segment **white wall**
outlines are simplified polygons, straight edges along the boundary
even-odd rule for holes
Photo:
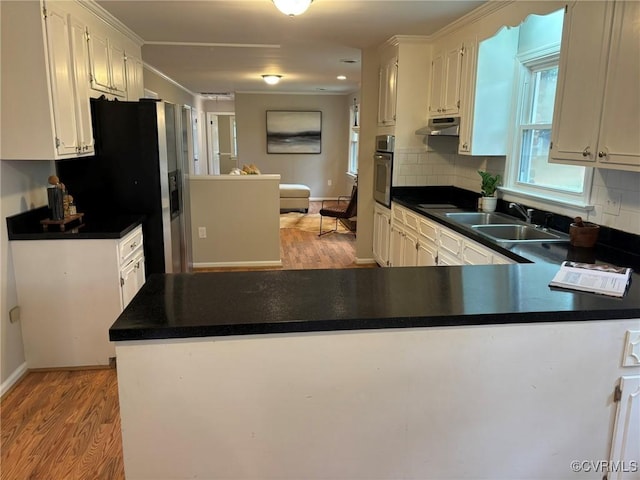
[[[349,117],[349,106],[353,100],[353,95],[290,95],[238,93],[235,100],[238,146],[238,165],[254,163],[264,174],[281,174],[281,183],[300,183],[310,186],[312,198],[334,198],[340,195],[348,195],[350,190],[345,178],[348,165]],[[320,154],[266,154],[266,110],[305,110],[322,112],[322,145]],[[333,185],[328,185],[329,179]]]
[[[0,215],[2,220],[0,224],[0,262],[1,272],[0,319],[0,395],[14,381],[26,367],[20,322],[14,323],[9,323],[9,310],[20,303],[17,297],[13,261],[10,244],[8,240],[6,224],[6,217],[27,211],[47,204],[46,189],[48,176],[54,172],[53,162],[41,161],[11,161],[1,160],[0,165]],[[46,269],[46,264],[41,267]]]
[[[189,179],[191,223],[190,233],[192,240],[193,264],[194,268],[217,267],[277,266],[281,265],[280,254],[279,210],[279,187],[280,179],[278,175],[218,175],[214,176],[195,176]],[[199,231],[200,227],[206,229],[206,238],[200,238]]]

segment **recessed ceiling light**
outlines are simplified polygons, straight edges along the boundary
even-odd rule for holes
[[[340,61],[341,63],[352,64],[358,63],[358,61],[353,59],[341,59]]]
[[[343,75],[340,75],[336,77],[339,80],[346,80],[347,78],[347,77]]]
[[[266,84],[273,85],[278,84],[283,75],[268,74],[264,74],[266,75],[262,75],[262,77]]]

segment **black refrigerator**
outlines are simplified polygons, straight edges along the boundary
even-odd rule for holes
[[[181,158],[178,148],[176,105],[154,100],[142,100],[138,102],[111,101],[104,99],[91,99],[91,105],[96,157],[56,161],[57,174],[75,199],[78,211],[84,212],[86,217],[107,218],[123,215],[143,215],[143,231],[146,275],[185,271],[185,258],[182,197],[183,184]]]

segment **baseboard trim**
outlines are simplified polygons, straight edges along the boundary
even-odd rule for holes
[[[250,261],[228,262],[193,262],[193,269],[204,268],[220,268],[237,267],[241,268],[254,267],[282,267],[282,260],[276,261]]]
[[[377,263],[374,258],[360,258],[356,257],[355,262],[355,264],[359,265],[372,264],[377,264]]]
[[[4,397],[22,378],[28,371],[26,362],[23,362],[5,381],[0,384],[0,398]]]

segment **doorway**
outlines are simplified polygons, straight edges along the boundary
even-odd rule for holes
[[[207,112],[207,137],[208,159],[207,166],[209,175],[227,174],[234,168],[238,168],[237,159],[237,147],[236,118],[234,112]]]

